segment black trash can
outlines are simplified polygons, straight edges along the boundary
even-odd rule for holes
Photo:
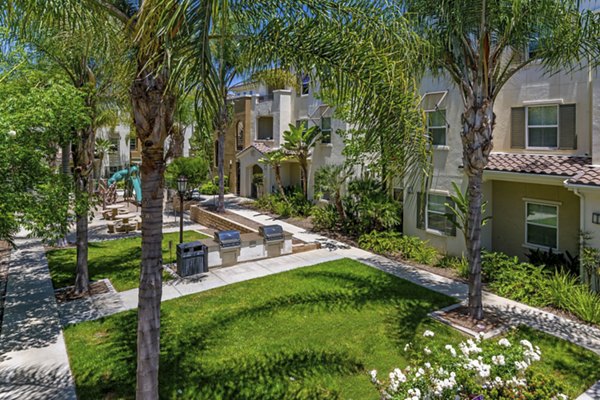
[[[193,241],[195,242],[182,243],[177,245],[176,253],[177,259],[177,273],[182,277],[199,274],[204,272],[208,272],[208,256],[207,247],[199,241]]]

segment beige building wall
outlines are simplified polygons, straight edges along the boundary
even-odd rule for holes
[[[492,181],[492,250],[518,256],[525,261],[525,254],[529,252],[530,247],[526,245],[525,209],[527,200],[545,202],[558,205],[558,247],[561,252],[568,250],[573,256],[579,253],[578,237],[579,233],[580,201],[576,195],[562,186],[502,181]]]

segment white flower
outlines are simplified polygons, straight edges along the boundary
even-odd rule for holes
[[[431,364],[428,362],[427,361],[424,365],[427,369],[431,369]]]
[[[496,365],[505,365],[505,359],[503,355],[495,355],[493,356],[492,357],[492,362]]]
[[[511,347],[511,343],[505,338],[503,338],[499,340],[498,344],[505,347]]]
[[[430,331],[431,330],[426,330],[423,334],[424,337],[433,337],[435,335],[434,332]]]
[[[568,398],[569,397],[564,394],[560,393],[556,395],[553,399],[558,400],[567,400]]]
[[[404,350],[405,352],[409,350],[410,348],[410,343],[408,343],[404,346]]]
[[[523,361],[515,361],[515,366],[517,369],[518,370],[525,370],[529,366],[527,362]]]
[[[425,347],[424,350],[425,354],[429,354],[428,355],[432,353],[432,351],[427,347]]]
[[[371,372],[370,370],[371,380],[373,383],[377,383],[377,370],[372,370]]]
[[[534,350],[532,345],[529,341],[524,339],[520,341],[520,344],[525,347],[529,350],[532,351]]]
[[[457,354],[455,349],[454,349],[452,345],[449,344],[444,347],[446,348],[444,349],[449,350],[453,357],[456,357],[456,353]]]

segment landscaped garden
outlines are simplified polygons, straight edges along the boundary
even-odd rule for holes
[[[136,237],[96,242],[90,242],[88,259],[90,279],[93,281],[108,278],[117,291],[123,291],[139,287],[141,247],[141,237]],[[47,252],[48,263],[53,284],[55,289],[71,286],[75,282],[76,264],[76,248],[51,250]],[[163,263],[168,264],[176,261],[176,245],[179,241],[179,232],[164,234],[162,243]],[[207,235],[194,231],[184,231],[184,241],[188,242],[208,237]],[[171,275],[165,272],[162,279],[167,280],[172,279]],[[169,242],[173,243],[171,250],[169,248]]]
[[[377,399],[379,395],[368,372],[377,369],[384,377],[394,368],[407,366],[412,356],[404,351],[405,344],[424,342],[433,348],[449,343],[456,346],[466,338],[450,327],[428,318],[429,312],[454,303],[454,299],[436,293],[357,262],[344,259],[240,283],[162,303],[160,386],[160,398],[226,399],[238,398],[253,399]],[[133,398],[135,393],[136,363],[136,311],[129,311],[103,319],[66,327],[65,334],[71,365],[80,399],[117,398]],[[562,392],[575,397],[600,378],[600,358],[588,351],[559,339],[527,329],[519,329],[507,335],[512,343],[527,339],[541,348],[542,359],[531,366],[530,371],[540,379],[555,380]],[[422,336],[428,330],[436,333],[434,337]]]

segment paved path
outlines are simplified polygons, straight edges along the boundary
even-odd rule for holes
[[[55,399],[65,400],[76,399],[75,391],[52,285],[49,274],[47,261],[43,248],[37,240],[19,240],[17,243],[20,249],[12,253],[5,304],[5,312],[0,339],[0,399]]]

